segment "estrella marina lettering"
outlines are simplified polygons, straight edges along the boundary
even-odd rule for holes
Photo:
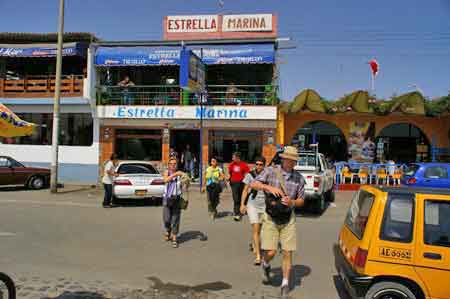
[[[166,107],[139,108],[137,107],[119,107],[115,113],[117,117],[122,118],[175,118],[175,109],[171,108],[166,109]]]
[[[205,107],[199,108],[201,107],[197,107],[196,110],[196,118],[215,119],[245,119],[248,117],[247,114],[247,110],[245,109],[234,108],[228,109],[217,109]]]

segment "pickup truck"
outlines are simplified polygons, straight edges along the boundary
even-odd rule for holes
[[[328,202],[333,202],[335,197],[334,190],[334,172],[333,167],[329,166],[323,154],[313,151],[299,151],[300,158],[294,169],[300,172],[306,181],[305,190],[305,196],[306,208],[310,209],[317,214],[321,214],[325,209]],[[276,165],[280,164],[281,158],[280,160],[279,154],[283,153],[281,151],[276,153],[271,163]]]

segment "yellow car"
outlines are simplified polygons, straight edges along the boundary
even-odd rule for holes
[[[343,226],[340,232],[338,243],[334,247],[336,269],[350,295],[354,298],[375,299],[395,299],[399,298],[420,299],[450,299],[450,190],[442,189],[379,187],[364,186],[355,195],[350,206]]]

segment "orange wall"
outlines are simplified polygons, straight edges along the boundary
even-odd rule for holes
[[[438,117],[430,117],[414,115],[392,114],[385,116],[378,116],[371,114],[367,114],[351,112],[335,114],[331,114],[307,112],[302,112],[298,113],[285,115],[284,130],[284,141],[279,143],[290,144],[291,141],[298,129],[302,127],[309,122],[314,121],[325,121],[335,124],[343,133],[347,140],[351,121],[358,121],[375,122],[376,136],[380,133],[382,129],[392,124],[399,123],[410,123],[421,129],[431,144],[434,135],[438,147],[450,148],[449,132],[450,130],[450,115]]]

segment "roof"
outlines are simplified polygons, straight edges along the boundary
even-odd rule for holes
[[[450,190],[445,188],[426,188],[422,187],[418,188],[414,187],[398,187],[380,186],[376,186],[378,187],[374,187],[384,192],[402,194],[418,194],[416,193],[423,194],[445,195],[446,195],[450,196]]]
[[[409,165],[413,164],[423,166],[450,166],[450,163],[436,162],[423,162],[417,163],[419,162],[413,162],[415,163],[410,163]]]
[[[263,43],[277,43],[276,38],[254,38],[252,39],[220,39],[198,40],[180,41],[174,40],[161,40],[139,41],[100,41],[95,43],[95,45],[100,46],[120,46],[124,47],[143,46],[179,46],[183,43],[186,45],[195,45],[218,44],[240,44]]]
[[[0,35],[0,43],[28,44],[29,43],[56,43],[58,38],[57,33],[38,33],[16,32],[2,32]],[[92,33],[84,32],[65,32],[63,35],[64,42],[96,42],[100,40]]]

